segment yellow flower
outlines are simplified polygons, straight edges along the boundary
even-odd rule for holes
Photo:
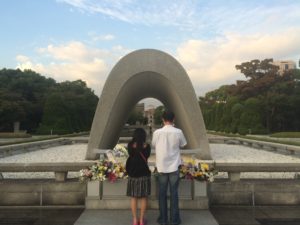
[[[202,172],[198,172],[197,171],[196,176],[203,176],[203,173]]]
[[[201,164],[201,170],[204,171],[208,171],[209,169],[209,165],[205,163],[203,164]]]
[[[185,161],[187,164],[195,165],[196,164],[195,159],[190,158]]]

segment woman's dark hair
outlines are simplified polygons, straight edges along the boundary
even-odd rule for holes
[[[133,134],[132,141],[130,142],[135,143],[136,143],[137,147],[137,150],[139,150],[143,149],[143,146],[146,141],[146,133],[144,129],[142,128],[139,128],[135,129]]]

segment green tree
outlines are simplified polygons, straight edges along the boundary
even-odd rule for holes
[[[59,84],[51,90],[52,94],[47,97],[45,105],[43,119],[40,127],[38,131],[40,133],[48,133],[52,130],[53,133],[58,134],[72,133],[74,132],[87,131],[90,129],[98,100],[97,96],[92,92],[90,88],[87,88],[86,83],[80,80],[71,82],[69,81],[63,82]]]
[[[236,68],[242,72],[248,80],[243,81],[239,81],[235,84],[222,86],[215,90],[207,93],[204,97],[200,97],[199,100],[205,123],[207,128],[212,130],[246,134],[247,133],[260,133],[286,131],[300,131],[300,70],[298,69],[285,71],[283,75],[278,74],[278,68],[272,64],[272,59],[266,59],[261,61],[254,60],[237,65]]]
[[[236,65],[236,69],[241,71],[246,77],[254,80],[261,78],[266,75],[273,74],[277,74],[279,69],[279,67],[272,64],[273,60],[274,59],[265,59],[261,61],[257,59],[255,59],[248,62],[243,62],[242,64],[238,65]]]
[[[134,110],[129,114],[129,116],[127,122],[128,124],[132,125],[136,125],[137,123],[141,124],[145,124],[145,119],[142,112],[141,112]]]
[[[264,128],[263,121],[262,111],[263,107],[262,103],[259,99],[255,98],[250,98],[245,101],[245,102],[243,111],[241,115],[239,124],[238,128],[238,132],[241,134],[253,133],[260,134],[266,133],[266,129]]]
[[[155,109],[154,113],[154,117],[153,115],[154,119],[154,123],[157,125],[161,125],[162,123],[162,115],[165,110],[165,107],[163,106],[159,106]]]
[[[15,121],[19,121],[21,124],[21,129],[30,132],[34,132],[37,128],[41,120],[43,111],[43,106],[45,101],[45,97],[47,92],[49,88],[55,85],[55,81],[52,79],[44,77],[37,73],[33,71],[29,70],[22,71],[18,69],[17,70],[7,69],[2,69],[0,72],[0,114],[1,119],[0,131],[12,131],[12,125]]]
[[[234,104],[231,109],[231,113],[232,121],[230,125],[230,129],[231,133],[238,133],[238,129],[240,124],[240,119],[242,114],[244,110],[244,106],[239,102],[238,102]]]

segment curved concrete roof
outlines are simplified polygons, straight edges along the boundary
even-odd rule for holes
[[[206,131],[201,112],[195,92],[191,82],[186,72],[176,59],[169,55],[161,51],[152,49],[142,49],[130,53],[121,59],[114,67],[110,73],[104,86],[95,114],[92,126],[86,157],[88,159],[96,159],[96,154],[92,151],[95,149],[110,149],[114,147],[118,140],[121,131],[127,119],[129,114],[137,102],[148,97],[152,97],[161,101],[166,107],[174,112],[176,117],[175,120],[176,125],[182,129],[187,139],[188,144],[187,148],[194,149],[199,149],[197,156],[203,159],[211,159]]]

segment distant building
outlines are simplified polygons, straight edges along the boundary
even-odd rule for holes
[[[138,103],[137,105],[136,103],[135,109],[134,107],[135,112],[142,113],[142,115],[144,115],[145,105],[144,103]]]
[[[148,119],[148,125],[149,127],[153,127],[154,125],[154,116],[155,108],[152,104],[150,107],[149,105],[145,111],[145,117],[149,118]]]
[[[282,75],[283,75],[285,71],[293,69],[296,69],[296,63],[294,61],[290,60],[283,60],[285,61],[281,60],[283,61],[275,61],[274,60],[273,65],[275,65],[279,67],[279,74]]]

